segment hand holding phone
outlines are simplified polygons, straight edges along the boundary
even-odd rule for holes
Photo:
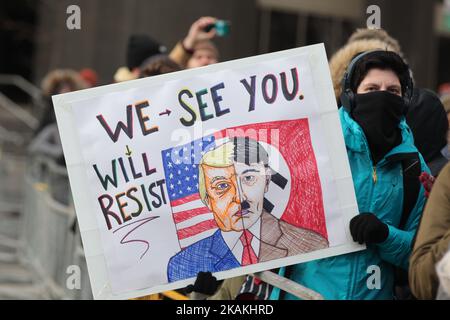
[[[191,25],[188,34],[182,41],[184,48],[188,50],[192,50],[195,44],[200,41],[206,40],[210,40],[216,36],[225,36],[229,33],[230,29],[230,21],[220,20],[214,17],[201,17]],[[214,32],[209,32],[213,29],[214,27]]]

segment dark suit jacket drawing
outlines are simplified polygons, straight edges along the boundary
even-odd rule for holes
[[[240,261],[237,260],[223,238],[219,229],[214,234],[191,245],[175,255],[169,260],[167,273],[169,282],[195,277],[199,271],[203,271],[218,272],[240,267]],[[284,221],[278,219],[264,210],[261,216],[260,248],[258,255],[258,262],[268,261],[315,250],[328,247],[328,241],[322,236],[317,233],[307,229],[296,227]]]
[[[308,252],[328,247],[328,242],[326,238],[311,230],[297,227],[284,221],[280,220],[263,210],[261,217],[261,239],[260,248],[258,256],[258,262],[263,262]]]

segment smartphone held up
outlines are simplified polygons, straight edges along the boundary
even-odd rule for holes
[[[205,32],[209,32],[210,30],[214,28],[216,31],[217,36],[222,37],[227,36],[230,32],[230,30],[231,22],[226,20],[218,20],[214,23],[209,25],[204,28]]]

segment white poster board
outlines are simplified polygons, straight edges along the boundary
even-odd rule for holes
[[[197,271],[211,271],[220,279],[351,252],[365,248],[352,241],[348,227],[350,219],[358,213],[355,195],[323,43],[169,74],[54,96],[54,103],[93,292],[95,299],[125,299],[182,287],[194,282]]]

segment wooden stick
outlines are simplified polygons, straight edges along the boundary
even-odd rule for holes
[[[258,278],[267,283],[275,287],[277,287],[284,291],[293,295],[303,300],[324,300],[324,297],[318,293],[295,282],[270,271],[264,271],[257,273],[253,274],[254,277]]]

